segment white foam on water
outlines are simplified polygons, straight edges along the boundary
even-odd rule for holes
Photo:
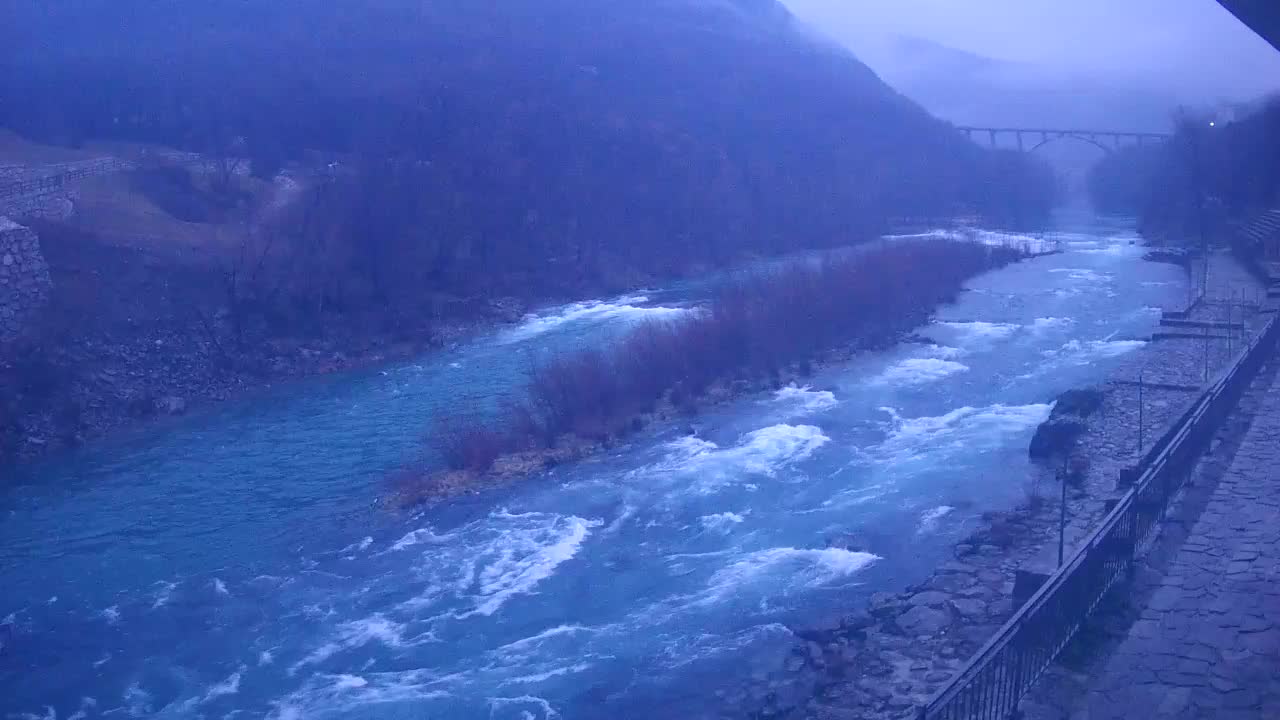
[[[230,593],[225,583],[220,578],[214,578],[212,582],[215,593],[224,596],[230,596]]]
[[[941,505],[925,511],[921,514],[918,530],[921,534],[932,532],[937,528],[939,521],[953,511],[954,507],[945,505]]]
[[[80,705],[76,711],[67,717],[67,720],[86,720],[91,709],[96,708],[98,704],[96,698],[86,696],[81,698]]]
[[[849,508],[875,501],[891,492],[891,488],[882,482],[870,486],[845,489],[823,502],[822,510],[836,510]],[[843,472],[849,465],[837,472]]]
[[[135,681],[127,687],[123,694],[122,698],[125,706],[129,714],[134,717],[140,717],[151,714],[151,697],[149,693],[141,687],[139,683]]]
[[[1048,367],[1041,370],[1063,365],[1087,365],[1098,360],[1115,358],[1138,349],[1146,345],[1148,341],[1138,340],[1116,340],[1108,338],[1099,340],[1081,341],[1077,339],[1070,340],[1057,349],[1042,351],[1042,355],[1048,360]]]
[[[957,240],[966,239],[966,234],[959,230],[951,229],[933,229],[917,233],[899,234],[893,234],[881,236],[886,240],[940,239],[946,239]]]
[[[444,542],[449,539],[450,535],[437,535],[428,527],[424,527],[408,532],[395,543],[391,546],[390,551],[401,551],[422,544],[438,544]]]
[[[541,715],[536,715],[526,710],[521,709],[520,720],[551,720],[562,717],[548,701],[540,697],[529,695],[525,695],[517,697],[490,697],[486,699],[490,709],[490,718],[499,718],[498,713],[509,707],[519,709],[523,706],[533,706]]]
[[[535,587],[553,574],[558,566],[574,557],[590,533],[590,529],[602,525],[601,521],[571,516],[544,532],[516,536],[497,550],[496,557],[492,557],[479,574],[478,603],[471,614],[492,615],[514,596],[532,593]]]
[[[1131,253],[1142,252],[1141,247],[1136,245],[1128,245],[1110,244],[1092,248],[1079,248],[1075,251],[1086,254],[1110,255],[1115,256]]]
[[[1034,320],[1029,327],[1032,333],[1041,334],[1056,330],[1064,329],[1073,325],[1075,321],[1071,318],[1043,317]]]
[[[1048,251],[1056,245],[1053,241],[1033,235],[1011,232],[985,230],[967,227],[948,229],[934,229],[917,233],[884,235],[885,240],[909,240],[932,239],[964,240],[994,247],[1009,247],[1022,248],[1035,253]]]
[[[104,609],[100,613],[104,619],[106,619],[109,624],[117,624],[120,618],[120,614],[118,605],[113,605]]]
[[[1056,268],[1048,271],[1052,274],[1066,274],[1069,280],[1085,283],[1104,283],[1113,279],[1113,274],[1109,273],[1103,273],[1085,268]]]
[[[403,624],[390,619],[379,612],[369,617],[339,624],[336,630],[336,639],[326,643],[309,654],[290,668],[289,673],[294,675],[301,667],[320,663],[345,650],[361,647],[370,643],[377,643],[390,648],[400,648],[420,643],[424,638],[415,638],[407,641],[404,636],[405,628]]]
[[[1097,248],[1103,245],[1100,240],[1092,239],[1090,240],[1069,240],[1065,243],[1067,247],[1072,249],[1083,248]]]
[[[809,386],[800,387],[793,383],[774,392],[775,401],[796,404],[800,410],[808,412],[816,412],[829,409],[838,405],[839,402],[831,391],[815,391]]]
[[[593,633],[598,632],[596,628],[579,625],[560,625],[548,629],[531,636],[507,643],[492,652],[508,661],[525,659],[536,652],[546,642],[558,639],[575,637],[581,634]]]
[[[981,240],[986,244],[1009,244],[1032,243],[1042,241],[1039,236],[1021,233],[993,230],[973,229],[970,231],[974,238]]]
[[[243,667],[240,671],[233,673],[222,681],[210,687],[203,697],[202,702],[206,702],[215,698],[229,695],[233,695],[239,692]]]
[[[1023,249],[1029,252],[1042,253],[1053,249],[1057,245],[1054,240],[1038,236],[1019,233],[982,230],[972,230],[973,239],[982,244],[997,247],[1011,247]]]
[[[994,405],[978,408],[965,406],[939,416],[925,416],[914,418],[902,418],[893,408],[880,408],[891,415],[890,429],[884,441],[866,452],[875,460],[886,462],[903,462],[927,456],[931,453],[956,451],[966,449],[986,449],[1000,446],[1008,436],[1024,432],[1038,425],[1048,417],[1051,408],[1050,404],[1033,404],[1018,406]]]
[[[270,650],[260,651],[258,658],[258,665],[261,666],[271,665],[274,661],[274,653]]]
[[[725,512],[706,515],[701,516],[699,519],[704,528],[711,531],[727,533],[736,525],[743,523],[748,510],[743,514],[729,512]]]
[[[666,477],[680,480],[682,485],[699,494],[713,493],[728,485],[742,482],[746,476],[772,476],[785,465],[807,458],[831,440],[818,427],[810,425],[777,424],[745,434],[736,446],[725,448],[704,440],[686,437],[668,444],[671,454],[657,465],[645,469],[646,476]],[[691,477],[695,480],[691,485],[686,480]]]
[[[374,539],[370,536],[366,536],[356,543],[353,543],[346,546],[339,551],[339,555],[347,555],[366,550],[372,545]]]
[[[50,705],[43,706],[43,715],[29,712],[19,713],[8,713],[5,717],[17,720],[57,720],[58,714],[55,708]],[[95,698],[87,696],[82,696],[77,711],[67,716],[67,720],[86,720],[91,709],[96,708],[98,704]]]
[[[558,568],[573,558],[594,530],[604,525],[602,520],[539,512],[516,513],[500,510],[442,536],[431,536],[442,540],[414,554],[414,571],[423,588],[419,594],[397,606],[399,610],[419,615],[428,608],[436,607],[436,616],[457,619],[494,614],[514,598],[535,593],[538,585],[554,575]]]
[[[958,322],[944,321],[937,324],[958,331],[963,342],[988,344],[1008,338],[1021,327],[1016,324],[979,321]]]
[[[648,307],[640,306],[650,298],[643,295],[632,295],[609,301],[588,301],[569,304],[544,314],[530,314],[517,326],[501,333],[497,341],[501,344],[509,344],[529,339],[556,329],[565,324],[586,320],[599,320],[624,317],[634,319],[676,317],[691,312],[688,308],[666,307],[662,306]]]
[[[928,357],[949,360],[953,360],[968,354],[964,350],[954,347],[931,344],[923,348],[922,352]]]
[[[161,581],[156,584],[160,586],[155,595],[154,600],[152,605],[152,609],[158,609],[166,605],[170,600],[173,592],[177,585],[173,582]]]
[[[792,644],[796,636],[786,625],[779,623],[763,623],[729,634],[705,632],[696,634],[674,633],[665,641],[661,652],[665,669],[680,672],[687,666],[727,655],[741,657],[751,648],[759,648],[761,644],[770,642]]]
[[[856,573],[882,558],[874,554],[837,548],[814,549],[787,547],[775,547],[749,553],[714,573],[709,580],[706,589],[693,601],[700,605],[716,603],[735,595],[748,587],[771,578],[776,580],[780,576],[787,576],[783,587],[793,588],[797,582],[803,587],[816,588],[847,577]]]
[[[514,677],[504,681],[503,684],[533,684],[540,683],[553,678],[584,672],[593,666],[589,663],[578,663],[572,665],[554,668],[544,672]]]
[[[414,703],[451,697],[451,693],[438,687],[444,680],[425,670],[410,670],[399,672],[372,673],[361,675],[346,673],[313,675],[299,690],[276,702],[274,711],[267,716],[279,720],[309,720],[313,718],[330,716],[351,717],[369,716],[369,712],[374,706],[399,703]],[[430,713],[417,713],[421,716],[431,717]]]
[[[887,368],[884,372],[868,381],[872,386],[913,386],[937,381],[952,375],[969,371],[969,366],[956,361],[937,358],[914,358],[901,361]]]

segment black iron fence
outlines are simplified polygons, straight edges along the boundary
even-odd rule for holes
[[[1280,327],[1275,317],[1245,347],[1234,363],[1188,407],[1182,416],[1141,461],[1134,484],[1070,558],[1044,584],[946,686],[916,712],[921,720],[1001,720],[1011,715],[1024,695],[1069,643],[1112,588],[1130,573],[1136,559],[1150,544],[1174,494],[1185,484],[1195,463],[1268,356],[1274,351]]]

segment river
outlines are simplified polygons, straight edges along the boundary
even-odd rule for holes
[[[725,678],[769,677],[795,642],[790,627],[859,608],[874,591],[899,589],[928,575],[985,511],[1010,508],[1025,498],[1026,444],[1057,392],[1101,379],[1156,326],[1160,304],[1176,304],[1187,288],[1176,267],[1144,262],[1134,233],[1121,223],[1064,224],[1054,236],[1065,250],[984,275],[919,333],[930,337],[822,370],[807,385],[739,399],[688,421],[652,429],[607,454],[501,490],[407,517],[378,504],[387,472],[414,455],[435,413],[463,408],[483,412],[508,393],[534,354],[606,341],[640,318],[687,313],[706,285],[693,283],[635,296],[557,307],[410,364],[290,384],[245,400],[22,469],[0,502],[0,717],[519,718],[696,717],[712,713]]]

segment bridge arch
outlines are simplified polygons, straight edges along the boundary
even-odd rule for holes
[[[1086,135],[1072,134],[1066,134],[1043,137],[1039,142],[1028,148],[1027,152],[1034,152],[1044,146],[1060,140],[1074,140],[1090,144],[1100,149],[1107,155],[1113,154],[1117,148],[1106,145],[1094,138]]]

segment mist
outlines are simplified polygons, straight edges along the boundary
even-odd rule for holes
[[[1220,106],[1252,100],[1280,89],[1280,54],[1213,0],[1137,0],[1121,3],[1103,0],[1060,3],[1047,0],[973,0],[962,5],[948,0],[902,0],[852,3],[841,0],[784,0],[793,13],[812,30],[848,47],[893,86],[948,120],[977,123],[1083,121],[1113,129],[1163,129],[1174,105]]]

